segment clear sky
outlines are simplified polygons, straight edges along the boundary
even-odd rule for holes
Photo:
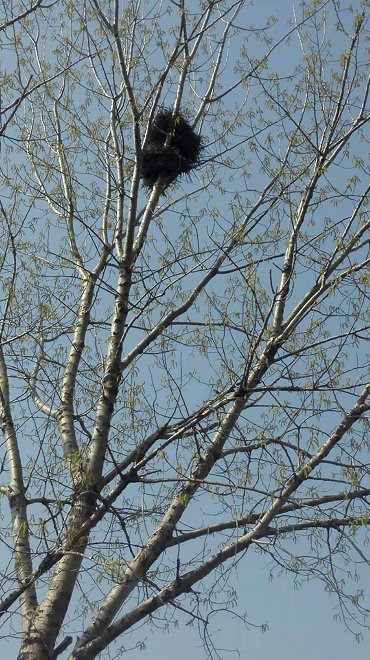
[[[269,569],[266,565],[266,559],[258,557],[256,553],[249,552],[247,557],[239,562],[234,575],[234,582],[239,594],[238,611],[246,614],[251,626],[247,627],[232,614],[222,613],[210,621],[210,631],[214,630],[214,643],[222,659],[238,657],[231,650],[238,650],[241,658],[248,660],[326,660],[370,660],[370,632],[364,629],[364,642],[358,644],[354,636],[344,627],[343,623],[334,621],[336,603],[334,597],[325,593],[323,584],[318,581],[313,581],[295,589],[292,575],[282,575],[269,582]],[[178,615],[179,627],[170,625],[169,630],[156,632],[144,623],[139,634],[146,648],[129,651],[124,657],[130,660],[164,660],[167,656],[176,660],[204,660],[206,656],[196,626],[186,624],[189,619],[186,615]],[[270,13],[276,14],[285,28],[288,17],[292,16],[292,3],[288,0],[256,0],[251,24],[261,25]],[[10,659],[15,658],[19,644],[9,640],[8,644],[0,641],[0,658],[2,649]],[[292,51],[286,48],[279,52],[281,70],[289,65]],[[370,589],[370,567],[360,575]],[[267,624],[269,628],[265,633],[252,625]],[[69,656],[67,652],[59,656],[60,660]],[[132,644],[134,645],[138,636],[134,634]],[[125,637],[125,644],[129,645],[129,638]],[[355,0],[353,4],[359,6],[359,0]],[[108,652],[101,656],[108,659]]]
[[[239,612],[246,612],[251,623],[268,622],[269,628],[265,633],[253,627],[247,627],[231,615],[221,615],[209,625],[215,629],[214,642],[220,649],[220,657],[224,660],[238,656],[226,651],[238,648],[241,658],[247,660],[311,660],[368,660],[370,656],[370,632],[364,632],[364,640],[360,643],[356,642],[354,635],[344,628],[342,623],[334,621],[335,598],[324,592],[324,585],[317,581],[313,581],[295,590],[291,576],[281,576],[270,582],[268,569],[264,569],[249,557],[247,561],[240,563],[238,569]],[[182,625],[177,629],[172,627],[169,632],[161,632],[154,633],[147,628],[146,650],[130,652],[127,657],[131,660],[163,660],[163,654],[177,660],[204,660],[206,656],[201,646],[198,631],[194,628]],[[369,572],[364,577],[369,584]],[[143,640],[146,632],[143,627]]]
[[[266,560],[250,555],[238,564],[237,587],[239,598],[238,609],[240,613],[246,612],[248,620],[253,624],[268,623],[269,629],[265,632],[252,626],[248,627],[231,615],[220,615],[209,625],[215,629],[214,644],[225,650],[219,652],[222,659],[239,657],[226,650],[237,649],[243,660],[334,660],[370,660],[370,631],[363,629],[363,642],[358,643],[354,635],[346,629],[343,623],[335,620],[337,601],[324,590],[324,584],[316,579],[295,589],[292,575],[283,575],[270,582]],[[178,629],[173,627],[167,632],[147,630],[146,649],[133,651],[127,656],[131,660],[162,660],[164,656],[182,660],[202,660],[206,657],[197,629],[183,624]],[[266,18],[272,14],[278,17],[278,29],[280,34],[286,30],[287,20],[292,19],[294,3],[289,0],[256,0],[250,19],[250,25],[261,26]],[[282,72],[291,67],[293,54],[299,43],[293,40],[291,47],[279,50],[279,67]],[[370,589],[370,565],[362,574],[365,589]],[[360,1],[353,2],[354,11],[360,11]],[[145,625],[142,632],[145,640]]]

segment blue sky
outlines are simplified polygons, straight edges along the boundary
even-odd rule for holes
[[[247,627],[231,614],[221,614],[209,624],[214,627],[214,646],[225,649],[219,653],[221,658],[238,657],[230,652],[238,649],[241,658],[249,660],[266,660],[270,658],[277,660],[311,660],[315,658],[329,660],[347,660],[351,658],[358,660],[367,660],[370,656],[370,633],[364,630],[364,643],[359,644],[340,622],[333,621],[336,603],[333,596],[326,594],[322,583],[314,581],[295,589],[292,575],[283,575],[269,582],[269,568],[265,565],[267,560],[250,551],[247,557],[239,562],[233,579],[239,595],[238,611],[246,613],[251,624],[268,624],[269,629],[263,633],[253,626]],[[170,625],[168,632],[155,632],[146,625],[141,628],[138,636],[146,644],[146,649],[129,651],[125,656],[130,660],[162,660],[165,654],[177,660],[203,660],[205,655],[197,629],[186,624],[188,617],[179,615],[179,628]],[[280,23],[279,30],[284,31],[288,17],[292,16],[292,3],[285,1],[257,0],[251,16],[251,24],[262,25],[267,15],[273,13],[278,16]],[[279,66],[282,71],[290,67],[292,54],[297,46],[296,42],[292,47],[279,50]],[[18,645],[9,640],[3,649],[15,655]],[[370,573],[365,569],[361,575],[365,585],[370,586]],[[136,634],[133,638],[133,645],[137,638]],[[68,654],[64,654],[60,658],[66,658]]]
[[[365,633],[362,643],[357,643],[353,634],[346,630],[341,623],[334,621],[335,598],[325,593],[323,584],[313,581],[296,589],[291,576],[282,576],[269,583],[268,576],[269,572],[248,557],[248,561],[239,563],[238,572],[239,612],[247,611],[251,623],[268,622],[269,628],[265,633],[253,627],[248,627],[230,615],[220,615],[213,623],[215,631],[214,642],[225,650],[220,652],[220,657],[225,660],[239,656],[226,652],[226,649],[238,649],[241,658],[248,660],[267,660],[271,658],[278,660],[325,660],[367,660],[370,656],[370,633]],[[148,630],[145,651],[131,651],[127,657],[131,660],[163,660],[163,653],[178,660],[203,660],[205,656],[197,630],[188,626],[181,626],[168,632],[154,632]],[[369,582],[369,573],[363,577]]]
[[[363,630],[364,640],[358,644],[353,634],[346,629],[343,623],[334,620],[337,604],[335,598],[324,591],[324,584],[316,579],[295,589],[293,575],[281,575],[270,582],[265,559],[250,555],[239,563],[236,581],[239,597],[238,611],[247,613],[247,617],[252,624],[267,623],[270,629],[263,633],[257,628],[247,627],[231,615],[220,615],[213,621],[215,645],[224,648],[219,657],[225,659],[238,656],[225,650],[238,649],[241,658],[248,660],[309,660],[315,659],[336,660],[367,660],[370,656],[370,631]],[[132,652],[127,656],[132,660],[162,660],[163,655],[181,660],[201,660],[206,657],[196,629],[183,625],[176,629],[171,628],[169,632],[147,630],[146,650]],[[249,16],[251,24],[261,26],[268,15],[278,16],[277,28],[280,35],[286,29],[287,21],[292,18],[294,3],[284,0],[262,0],[256,2]],[[290,48],[283,48],[278,51],[279,71],[291,70],[293,53],[300,53],[297,40],[293,39]],[[361,572],[365,590],[370,587],[370,566]],[[354,11],[360,10],[360,2],[353,2]]]

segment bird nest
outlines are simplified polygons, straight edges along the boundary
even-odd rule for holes
[[[171,110],[161,110],[155,117],[149,128],[146,143],[143,150],[142,175],[145,185],[152,187],[160,176],[164,184],[169,185],[180,175],[187,174],[199,164],[202,139],[200,135],[196,134],[188,122],[179,114],[173,115]]]

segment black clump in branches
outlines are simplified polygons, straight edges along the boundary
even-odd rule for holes
[[[155,117],[149,128],[146,144],[143,150],[142,175],[145,185],[152,187],[160,176],[165,184],[170,184],[180,175],[188,173],[198,165],[200,156],[202,139],[200,135],[196,134],[188,122],[179,114],[174,116],[170,110],[162,110]]]

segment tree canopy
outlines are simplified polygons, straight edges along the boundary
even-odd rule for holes
[[[2,4],[0,19],[1,66],[0,127],[1,316],[0,337],[1,480],[1,612],[4,640],[10,632],[19,640],[19,660],[47,660],[61,656],[83,660],[127,651],[126,632],[140,647],[143,623],[161,625],[183,613],[201,629],[206,653],[218,657],[208,629],[209,616],[220,608],[232,609],[229,588],[233,568],[240,562],[246,572],[251,552],[268,558],[271,574],[290,570],[298,577],[319,578],[336,597],[341,619],[358,634],[367,623],[368,606],[363,585],[356,584],[357,566],[370,564],[366,552],[370,489],[369,430],[369,141],[368,1],[299,0],[285,19],[276,14],[259,23],[248,1],[85,0],[80,3],[38,1],[29,7],[16,0]],[[199,137],[197,151],[179,138],[179,125]],[[170,125],[162,140],[158,135],[160,112]]]

